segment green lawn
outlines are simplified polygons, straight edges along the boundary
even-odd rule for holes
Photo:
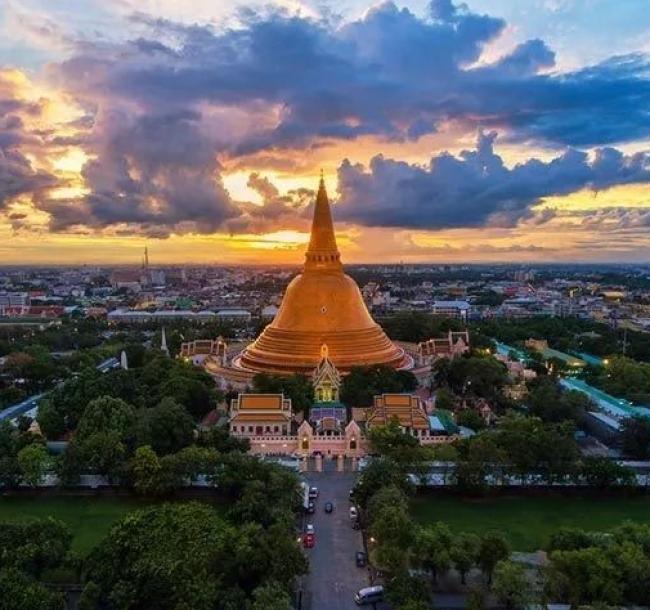
[[[69,497],[47,498],[0,497],[0,521],[13,521],[22,519],[54,517],[66,523],[70,528],[74,536],[72,546],[74,550],[85,556],[108,532],[112,524],[129,512],[145,506],[145,504],[136,500],[127,498],[99,497]]]
[[[533,551],[544,547],[551,533],[561,527],[568,526],[593,531],[607,531],[628,520],[650,523],[650,497],[634,497],[628,498],[532,497],[462,498],[421,494],[412,499],[412,514],[419,523],[446,522],[453,531],[466,531],[480,534],[490,529],[497,529],[506,532],[514,549],[520,551]]]

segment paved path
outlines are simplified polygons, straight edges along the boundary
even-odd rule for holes
[[[357,568],[355,560],[356,550],[363,550],[361,532],[353,529],[349,518],[349,490],[354,484],[357,475],[353,473],[322,472],[306,474],[308,484],[318,486],[320,494],[316,502],[316,511],[314,515],[307,515],[307,522],[314,523],[316,534],[316,546],[306,551],[310,562],[310,572],[305,583],[311,602],[305,610],[351,610],[357,607],[353,599],[354,593],[364,586],[368,586],[368,574],[366,568]],[[328,500],[334,504],[334,511],[330,514],[324,513],[324,505]]]

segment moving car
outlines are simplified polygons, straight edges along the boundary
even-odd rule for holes
[[[355,594],[354,599],[357,605],[365,605],[374,604],[383,601],[384,595],[384,588],[380,585],[362,588]]]
[[[324,509],[326,513],[332,513],[333,511],[334,506],[333,506],[332,502],[326,502],[324,506]]]
[[[365,567],[367,564],[367,557],[365,552],[363,551],[357,551],[355,557],[357,567]]]
[[[318,493],[318,488],[314,486],[311,486],[309,490],[309,499],[315,499],[318,497],[319,491]]]
[[[315,535],[312,533],[305,533],[303,537],[303,544],[305,548],[313,548],[315,544]]]

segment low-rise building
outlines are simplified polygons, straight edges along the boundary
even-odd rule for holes
[[[229,421],[230,432],[236,437],[287,436],[291,431],[292,411],[291,400],[282,394],[251,394],[241,393],[231,403]]]

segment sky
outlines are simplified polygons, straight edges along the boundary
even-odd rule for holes
[[[322,168],[333,206],[338,242],[345,262],[650,262],[650,15],[646,0],[423,0],[370,2],[358,0],[280,0],[263,2],[227,0],[1,0],[0,5],[0,262],[4,264],[138,263],[147,244],[152,263],[223,264],[300,263],[306,245],[315,191]]]

